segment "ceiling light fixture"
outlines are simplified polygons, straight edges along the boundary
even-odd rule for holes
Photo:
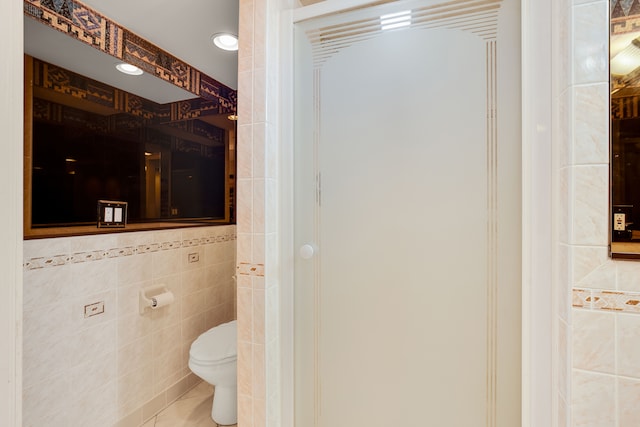
[[[615,75],[627,75],[640,66],[640,40],[634,39],[629,45],[618,53],[612,58],[610,63],[611,73]]]
[[[229,51],[238,51],[238,39],[235,35],[228,33],[217,33],[211,36],[213,42],[218,48]]]
[[[144,73],[141,69],[134,65],[126,63],[120,63],[116,65],[116,69],[121,72],[125,74],[132,75],[140,75]]]
[[[382,15],[380,18],[381,30],[387,30],[408,26],[411,24],[412,15],[411,10],[407,10],[400,12]]]

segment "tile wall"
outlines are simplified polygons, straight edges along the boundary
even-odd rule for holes
[[[32,240],[24,241],[24,335],[23,410],[25,427],[119,426],[132,427],[140,425],[199,381],[190,371],[187,364],[190,344],[199,334],[216,325],[235,318],[236,226],[215,226],[162,231],[130,232],[104,235]],[[164,283],[174,296],[174,302],[164,307],[139,313],[138,291],[143,288]],[[104,302],[104,313],[84,318],[85,305]]]
[[[557,427],[626,427],[640,425],[640,413],[637,409],[640,394],[640,261],[613,261],[608,257],[609,124],[608,28],[609,2],[600,0],[562,0],[554,4],[556,40],[555,50],[556,144],[556,204],[557,224],[556,271],[558,344],[557,371],[559,397],[556,403]]]
[[[290,1],[284,0],[240,0],[239,40],[238,135],[238,214],[237,221],[238,243],[238,320],[239,336],[238,383],[239,427],[280,426],[280,399],[279,272],[279,254],[277,234],[278,196],[278,152],[277,125],[278,37],[280,13]]]

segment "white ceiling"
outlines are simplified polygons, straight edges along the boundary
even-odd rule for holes
[[[81,0],[86,5],[127,29],[231,88],[237,90],[237,52],[224,51],[214,47],[210,37],[217,32],[230,32],[238,35],[238,0],[191,0],[187,2],[180,2],[165,0]],[[136,76],[123,75],[114,69],[117,59],[33,20],[25,16],[24,50],[27,54],[159,103],[171,102],[195,97],[194,95],[150,75]]]

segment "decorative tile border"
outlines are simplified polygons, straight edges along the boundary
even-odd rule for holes
[[[264,264],[239,263],[237,266],[238,275],[256,276],[260,276],[260,277],[264,276]]]
[[[211,102],[225,113],[236,113],[237,92],[146,40],[140,37],[77,0],[23,0],[24,15],[64,33],[109,55],[137,66],[145,71]]]
[[[179,241],[171,241],[141,245],[84,252],[62,255],[56,255],[48,257],[38,257],[25,260],[23,267],[24,270],[32,270],[86,262],[95,261],[107,258],[115,258],[162,251],[226,242],[236,240],[236,233],[229,233],[224,235],[196,238]]]
[[[572,305],[576,308],[581,308],[593,310],[600,310],[617,312],[634,313],[640,314],[640,292],[633,292],[615,291],[591,289],[585,289],[573,288],[573,300]]]

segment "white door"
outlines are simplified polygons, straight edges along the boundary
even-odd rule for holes
[[[397,1],[312,19],[296,24],[295,77],[295,242],[297,249],[295,287],[296,427],[327,427],[356,426],[512,427],[520,424],[520,100],[519,3],[514,0],[463,0],[445,1]]]

